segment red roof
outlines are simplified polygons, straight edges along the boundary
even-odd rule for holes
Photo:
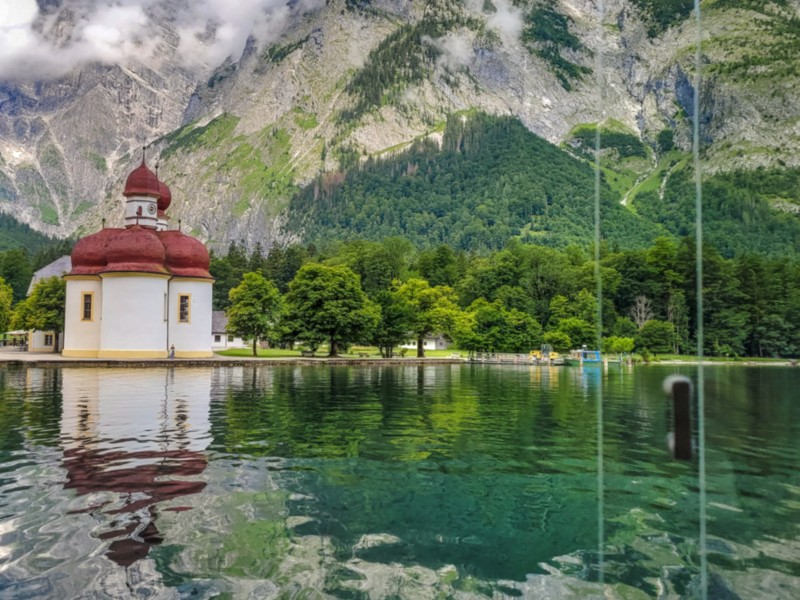
[[[126,197],[135,195],[138,196],[148,196],[156,198],[160,198],[160,188],[161,184],[154,172],[147,167],[143,159],[141,165],[132,171],[128,176],[123,194]]]
[[[177,230],[159,231],[157,235],[163,244],[166,251],[166,266],[171,274],[181,277],[190,277],[211,278],[209,271],[210,259],[209,254],[202,242]]]
[[[168,274],[165,264],[165,249],[155,232],[150,229],[135,225],[119,232],[110,239],[107,245],[107,266],[100,271],[101,273],[114,272],[128,272],[159,273]]]
[[[108,242],[123,229],[107,228],[80,239],[75,245],[71,254],[72,268],[69,275],[95,275],[105,268],[107,264],[106,254]]]
[[[169,207],[172,199],[171,192],[168,186],[164,182],[159,181],[159,198],[157,204],[159,211],[166,211]]]
[[[157,231],[137,225],[125,229],[107,228],[78,240],[72,252],[72,269],[68,275],[95,275],[108,272],[137,272],[170,274],[177,277],[185,277],[212,278],[209,272],[210,258],[209,253],[202,242],[177,230]]]

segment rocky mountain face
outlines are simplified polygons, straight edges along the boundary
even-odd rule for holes
[[[684,152],[691,147],[696,24],[684,1],[665,2],[675,10],[659,14],[649,0],[605,0],[602,21],[593,0],[330,0],[325,3],[288,3],[289,18],[270,44],[251,37],[240,56],[212,70],[185,66],[176,54],[179,38],[168,12],[154,19],[152,31],[157,48],[146,61],[87,67],[54,81],[0,83],[0,209],[46,232],[64,236],[97,228],[101,219],[118,220],[123,179],[141,157],[141,146],[149,144],[148,161],[160,161],[160,174],[173,191],[172,219],[217,247],[236,239],[265,246],[298,238],[301,232],[286,230],[286,206],[298,188],[323,172],[330,182],[364,158],[395,152],[420,138],[440,136],[448,114],[478,111],[518,117],[530,131],[570,150],[581,127],[599,125],[635,136],[656,150],[665,130]],[[799,63],[795,50],[800,46],[800,4],[795,0],[703,1],[701,117],[705,169],[710,173],[759,167],[797,168],[800,138]],[[657,151],[636,166],[632,181],[656,172]]]

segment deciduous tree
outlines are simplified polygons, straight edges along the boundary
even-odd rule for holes
[[[286,296],[288,329],[299,339],[314,341],[327,340],[329,344],[329,356],[336,356],[340,345],[366,340],[378,321],[379,309],[367,297],[361,288],[358,276],[346,266],[329,267],[319,264],[311,263],[303,266],[289,285],[289,290]]]
[[[675,337],[675,329],[672,323],[653,319],[648,321],[642,326],[636,339],[636,347],[640,350],[645,349],[655,354],[662,353],[667,353],[672,351]]]
[[[0,276],[0,332],[4,333],[7,330],[11,320],[13,295],[13,290],[10,285],[6,283],[4,279]]]
[[[282,301],[278,289],[268,280],[256,272],[244,273],[242,283],[229,291],[230,306],[225,310],[228,320],[227,331],[231,333],[253,341],[253,355],[257,356],[257,343],[259,339],[266,339],[277,330],[283,309]]]
[[[424,358],[424,337],[432,333],[441,333],[452,335],[461,312],[456,303],[457,298],[453,289],[446,286],[439,286],[431,287],[426,280],[413,278],[402,283],[398,283],[395,288],[398,294],[406,299],[412,306],[414,310],[414,321],[412,330],[417,339],[417,357]]]
[[[39,281],[34,287],[29,297],[17,305],[11,325],[16,329],[22,329],[54,332],[54,347],[58,349],[60,334],[63,330],[65,317],[65,297],[66,283],[62,278],[53,276]]]
[[[378,347],[382,356],[386,358],[392,358],[394,347],[409,340],[414,322],[414,309],[407,299],[396,292],[387,290],[377,294],[374,300],[380,311],[380,316],[371,338],[371,342]]]

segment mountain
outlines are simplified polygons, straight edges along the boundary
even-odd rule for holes
[[[455,116],[469,121],[493,114],[523,125],[530,138],[515,129],[520,148],[535,148],[577,176],[571,183],[587,194],[595,135],[601,130],[604,201],[616,227],[639,222],[638,232],[683,234],[690,225],[691,148],[696,27],[689,0],[606,0],[602,25],[591,0],[431,0],[333,0],[324,2],[269,3],[285,11],[281,24],[266,36],[254,32],[239,54],[216,67],[188,65],[181,56],[181,3],[160,3],[150,12],[153,54],[113,66],[87,65],[58,79],[0,84],[0,207],[46,233],[66,235],[98,228],[102,217],[116,223],[123,178],[141,158],[140,146],[147,143],[151,163],[159,156],[161,177],[173,188],[172,218],[218,248],[235,239],[264,246],[331,235],[352,235],[340,215],[308,202],[321,183],[338,199],[367,173],[396,168],[402,152],[441,152],[442,165],[453,156],[446,140]],[[712,185],[714,223],[731,239],[729,253],[752,249],[771,253],[796,252],[798,158],[800,7],[794,0],[707,0],[702,3],[703,73],[700,101],[704,179]],[[568,198],[558,204],[559,224],[548,229],[509,207],[529,199],[517,191],[482,201],[487,212],[508,215],[514,221],[493,224],[483,246],[495,247],[501,235],[540,235],[575,240],[588,230],[587,215],[570,214]],[[393,198],[394,218],[434,189],[419,183],[413,201]],[[70,25],[68,10],[57,1],[46,13]],[[551,184],[530,171],[526,185],[543,189]],[[458,228],[462,222],[450,212],[435,217]],[[484,168],[481,153],[462,157]],[[216,32],[211,28],[204,43],[213,43]],[[331,230],[319,224],[336,221]]]

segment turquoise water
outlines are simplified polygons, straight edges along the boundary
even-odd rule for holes
[[[665,448],[671,411],[660,387],[665,376],[679,371],[695,378],[693,368],[655,367],[598,369],[458,365],[360,368],[299,366],[203,369],[0,369],[0,598],[451,598],[522,597],[699,598],[699,537],[698,464],[672,460]],[[763,367],[706,367],[709,598],[795,598],[800,584],[800,369]],[[603,511],[598,510],[596,396],[602,385],[604,420]],[[604,528],[602,565],[598,559],[598,517]]]

